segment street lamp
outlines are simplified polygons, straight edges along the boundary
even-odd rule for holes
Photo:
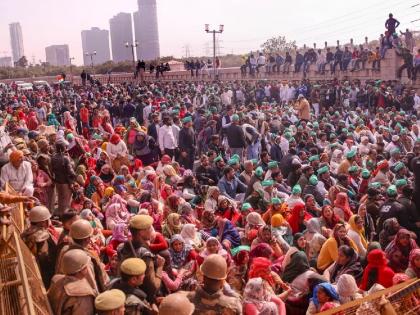
[[[70,74],[71,82],[73,82],[72,67],[72,60],[76,59],[74,57],[70,57],[69,59],[70,67]]]
[[[125,43],[125,47],[127,48],[131,47],[132,56],[134,65],[135,65],[136,61],[135,59],[134,48],[138,47],[139,44],[137,40],[135,42],[130,44],[131,43],[127,42]]]
[[[210,30],[210,28],[209,24],[205,24],[205,32],[208,33],[212,33],[213,35],[213,71],[215,78],[216,76],[216,34],[219,34],[223,32],[224,30],[224,25],[219,25],[219,30]]]
[[[86,56],[90,56],[91,62],[91,66],[93,70],[94,65],[93,60],[93,55],[94,57],[97,53],[96,50],[90,53],[88,52],[85,53]]]

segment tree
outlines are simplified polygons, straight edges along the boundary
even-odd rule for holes
[[[15,66],[18,67],[26,68],[28,66],[28,62],[26,57],[24,56],[22,56],[19,60],[15,62]]]
[[[283,52],[294,48],[296,44],[296,41],[287,41],[285,37],[286,36],[277,36],[279,37],[274,37],[269,39],[261,45],[261,47],[265,53],[272,53]]]

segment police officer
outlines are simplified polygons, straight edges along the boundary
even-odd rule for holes
[[[221,256],[217,254],[212,254],[206,258],[200,268],[200,269],[203,274],[203,285],[197,288],[196,292],[189,292],[187,296],[191,302],[195,305],[195,310],[192,314],[207,314],[211,315],[222,314],[242,314],[242,307],[240,299],[237,297],[226,296],[223,292],[223,288],[224,282],[227,276],[227,264],[225,259]]]
[[[151,306],[146,300],[147,296],[145,292],[138,288],[144,281],[146,269],[146,264],[142,259],[136,258],[128,258],[121,263],[120,268],[120,278],[116,279],[116,281],[112,283],[111,287],[114,289],[118,289],[125,293],[126,297],[125,304],[125,315],[157,314],[157,308],[155,305]]]
[[[126,298],[124,293],[120,290],[116,289],[111,289],[113,290],[106,291],[98,295],[95,300],[95,307],[97,311],[97,315],[125,315],[125,306],[124,308]]]
[[[149,248],[153,230],[152,224],[154,219],[148,215],[135,215],[130,219],[129,228],[132,236],[132,240],[129,240],[119,246],[118,253],[119,261],[121,262],[128,258],[133,257],[142,259],[146,263],[146,268],[144,282],[140,287],[147,295],[147,299],[149,302],[153,302],[156,294],[161,285],[162,270],[165,260],[164,258],[158,255],[154,255]]]
[[[89,282],[94,289],[99,292],[103,292],[105,290],[105,286],[109,281],[108,276],[104,269],[104,267],[96,253],[89,250],[88,247],[91,241],[91,237],[93,232],[93,228],[87,220],[80,219],[76,221],[70,226],[70,230],[69,235],[72,239],[72,243],[63,247],[58,257],[56,267],[56,273],[63,273],[64,264],[62,260],[63,255],[69,250],[74,249],[80,249],[84,251],[89,255],[90,259],[88,266],[88,273],[87,277]]]
[[[53,227],[50,226],[50,221],[51,215],[49,209],[43,206],[36,206],[29,211],[29,217],[30,225],[21,235],[22,239],[34,255],[40,268],[42,278],[45,287],[48,288],[54,273],[52,266],[54,266],[57,255],[57,245],[58,234]]]
[[[73,249],[66,252],[63,256],[63,269],[64,275],[55,275],[52,280],[50,288],[48,292],[48,297],[54,314],[69,315],[76,315],[80,314],[89,315],[94,315],[94,300],[97,293],[90,285],[86,277],[88,273],[88,266],[90,262],[90,258],[85,251],[78,249]]]
[[[176,292],[178,293],[171,294],[162,299],[159,309],[159,315],[193,315],[195,307],[188,299],[185,292]]]

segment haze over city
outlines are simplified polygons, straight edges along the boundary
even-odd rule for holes
[[[390,10],[401,23],[400,29],[419,29],[420,21],[410,23],[420,15],[418,7],[411,8],[417,1],[398,0],[380,1],[362,1],[340,2],[329,0],[319,2],[300,0],[289,3],[274,0],[258,2],[246,0],[215,0],[211,2],[187,0],[157,0],[157,9],[159,32],[160,56],[199,56],[208,55],[211,51],[211,37],[204,32],[204,24],[208,23],[216,29],[220,23],[225,25],[225,32],[220,36],[220,54],[235,53],[243,53],[258,49],[260,44],[272,36],[283,35],[289,40],[296,40],[299,45],[307,44],[311,46],[314,42],[321,47],[325,40],[331,43],[338,39],[345,44],[352,36],[356,43],[363,42],[366,35],[371,39],[377,39],[380,33],[384,31],[384,22]],[[71,57],[75,57],[73,64],[83,64],[83,55],[81,31],[96,27],[109,30],[109,20],[120,12],[132,13],[138,10],[136,0],[113,1],[109,0],[75,0],[68,2],[45,0],[38,2],[23,0],[7,1],[0,1],[0,57],[11,55],[9,23],[20,22],[22,29],[25,55],[30,63],[45,61],[45,46],[68,44]]]

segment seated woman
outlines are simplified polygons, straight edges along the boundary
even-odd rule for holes
[[[180,215],[180,219],[181,223],[185,225],[188,224],[192,224],[197,228],[199,228],[201,224],[199,220],[198,220],[190,203],[186,202],[183,202],[183,203],[179,205],[179,209],[178,212]]]
[[[186,245],[184,240],[181,235],[177,234],[172,236],[170,242],[169,251],[171,259],[171,264],[174,269],[179,270],[182,268],[187,269],[194,270],[195,266],[194,262],[197,256],[197,253],[190,246]]]
[[[318,284],[314,289],[313,296],[310,303],[306,313],[307,315],[311,315],[319,313],[338,306],[340,305],[339,300],[339,296],[335,288],[329,283],[326,282]]]
[[[409,278],[420,278],[420,249],[417,248],[412,250],[409,257],[409,265],[405,272]]]
[[[332,231],[336,225],[336,224],[344,222],[333,212],[331,205],[326,205],[322,207],[321,216],[319,219],[321,227],[321,234],[325,237],[330,237],[332,233]]]
[[[307,261],[306,252],[305,254],[306,246],[306,240],[303,234],[301,233],[296,233],[293,237],[293,246],[291,246],[285,255],[283,260],[281,269],[284,271],[286,270],[289,264],[291,264],[291,260],[294,255],[298,252],[303,252],[305,255]]]
[[[233,203],[226,197],[222,195],[218,197],[218,206],[215,210],[215,214],[229,220],[235,225],[240,216]]]
[[[291,247],[287,253],[285,258],[284,258],[282,267],[283,271],[282,276],[283,281],[289,283],[293,283],[298,276],[303,274],[310,269],[310,267],[307,256],[303,250],[305,243],[304,239],[298,234],[298,238],[293,247]]]
[[[104,164],[101,168],[99,175],[99,178],[103,181],[106,186],[110,185],[114,177],[114,172],[109,164]]]
[[[372,242],[376,235],[376,231],[374,222],[372,216],[367,212],[367,208],[365,203],[364,203],[360,205],[358,210],[358,214],[361,218],[364,224],[364,235],[367,242]]]
[[[283,253],[287,252],[289,250],[290,246],[290,245],[293,241],[293,234],[289,224],[284,218],[281,214],[275,214],[271,219],[271,230],[273,238],[276,239]]]
[[[310,218],[306,223],[306,229],[303,234],[307,242],[307,246],[306,251],[308,259],[311,263],[311,265],[315,265],[320,251],[322,246],[327,239],[322,235],[320,221],[319,223],[319,218]]]
[[[206,198],[204,206],[204,210],[216,211],[218,203],[218,199],[220,195],[220,191],[218,187],[216,186],[210,186],[208,189]]]
[[[127,225],[122,223],[117,223],[114,227],[112,231],[112,235],[111,237],[108,241],[108,243],[104,250],[109,259],[110,259],[115,255],[113,254],[117,254],[117,249],[120,244],[123,243],[128,240],[129,231],[128,230]]]
[[[306,211],[305,206],[304,204],[301,204],[297,203],[292,209],[290,217],[287,219],[289,223],[293,233],[303,232],[306,227],[304,223],[313,217]]]
[[[182,192],[182,196],[186,201],[190,201],[194,199],[198,194],[198,184],[194,176],[190,175],[184,177],[184,180]]]
[[[379,237],[379,241],[381,248],[386,248],[394,239],[397,233],[401,228],[400,224],[396,218],[392,217],[393,218],[386,219],[383,224],[383,228],[381,232],[380,230]]]
[[[120,223],[127,224],[131,216],[127,208],[127,203],[119,194],[114,194],[108,203],[105,208],[105,213],[106,223],[107,229],[112,230],[116,224]]]
[[[403,273],[408,268],[409,260],[409,256],[411,251],[418,248],[416,242],[413,238],[413,233],[405,229],[400,229],[397,233],[393,241],[386,247],[385,252],[389,261],[389,267],[391,267],[395,273]]]
[[[172,239],[173,235],[178,234],[180,234],[182,229],[182,225],[180,221],[180,215],[177,213],[170,213],[166,219],[166,221],[163,226],[162,229],[162,233],[164,237],[168,239]]]
[[[154,254],[158,254],[165,258],[169,254],[167,253],[168,247],[169,249],[168,243],[162,234],[156,231],[153,231],[149,247],[150,251]]]
[[[393,278],[395,274],[393,270],[389,267],[385,252],[379,249],[373,249],[367,256],[367,260],[368,264],[364,270],[361,282],[359,288],[364,291],[368,291],[374,284],[379,284],[386,288],[393,286]]]
[[[217,238],[213,237],[209,237],[206,242],[204,250],[198,255],[197,255],[196,259],[199,266],[204,262],[205,258],[212,254],[217,254],[221,256],[226,260],[228,267],[230,266],[231,262],[231,258],[229,253],[224,249],[223,248]]]
[[[243,301],[243,314],[246,315],[271,314],[286,315],[286,310],[284,302],[275,295],[272,290],[268,287],[263,279],[259,277],[250,279],[246,285],[244,292]]]
[[[341,245],[338,250],[338,257],[335,263],[334,263],[329,267],[325,270],[324,275],[331,283],[336,283],[339,277],[344,274],[348,274],[354,277],[358,281],[360,280],[363,274],[363,268],[361,264],[358,256],[354,249],[345,245]]]
[[[246,220],[247,222],[245,227],[245,231],[244,235],[249,244],[256,238],[260,227],[265,226],[265,222],[262,219],[260,214],[256,212],[252,212],[247,215]]]
[[[186,244],[191,247],[198,252],[203,248],[203,242],[201,238],[201,234],[197,232],[196,226],[193,224],[188,223],[183,225],[180,235],[183,237]]]
[[[363,296],[360,292],[355,279],[352,275],[348,274],[343,274],[339,276],[337,284],[337,292],[339,296],[339,300],[341,304],[344,304],[348,302],[353,301],[357,299],[363,298]]]
[[[217,237],[225,249],[229,250],[238,246],[241,245],[241,242],[239,234],[237,230],[229,220],[222,218],[217,218],[212,211],[204,210],[201,221],[202,223],[202,229],[203,239],[206,239],[210,236]]]
[[[336,225],[333,231],[333,235],[329,238],[327,240],[323,245],[319,254],[317,262],[317,269],[323,271],[328,268],[331,264],[337,260],[338,256],[338,248],[343,245],[351,246],[357,253],[357,247],[351,239],[347,235],[347,231],[345,225],[340,223]]]
[[[366,240],[363,219],[358,215],[352,215],[349,221],[348,222],[350,227],[348,233],[349,238],[355,243],[358,249],[359,256],[363,259],[365,257],[368,244],[368,241]]]
[[[277,241],[277,239],[273,237],[271,230],[271,227],[267,225],[260,227],[258,231],[257,238],[252,241],[251,246],[251,250],[255,248],[258,245],[263,243],[267,244],[272,248],[275,259],[279,258],[283,255],[283,251],[281,249],[280,245]]]
[[[242,245],[237,247],[231,251],[232,256],[233,260],[233,263],[229,269],[228,273],[227,280],[226,280],[231,287],[233,289],[240,294],[242,294],[247,281],[248,268],[249,258],[249,254],[250,248],[246,245]]]
[[[250,263],[250,267],[248,275],[249,279],[261,277],[263,279],[266,285],[267,289],[274,293],[278,293],[282,289],[289,290],[289,288],[282,280],[276,272],[272,271],[271,266],[272,268],[272,262],[268,259],[264,257],[255,257]],[[285,298],[288,293],[284,296]]]
[[[334,206],[333,210],[336,215],[342,220],[347,222],[353,214],[350,207],[347,193],[343,192],[341,192],[336,195],[336,199],[334,201]]]

